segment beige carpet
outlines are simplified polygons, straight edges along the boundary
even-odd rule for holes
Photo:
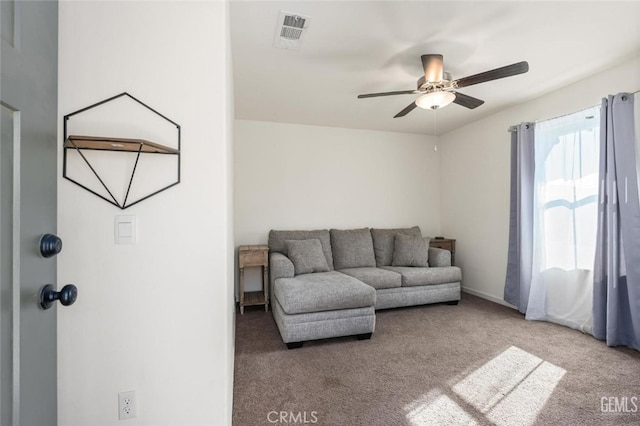
[[[464,293],[458,306],[435,305],[378,311],[376,329],[371,340],[358,341],[354,338],[340,338],[306,343],[301,349],[288,350],[282,341],[271,314],[260,308],[247,309],[244,315],[237,314],[233,424],[240,426],[283,424],[419,426],[436,424],[449,425],[601,425],[640,424],[640,353],[628,348],[609,348],[602,342],[574,330],[548,323],[527,321],[516,311]]]

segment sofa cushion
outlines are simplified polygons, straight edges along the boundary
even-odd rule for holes
[[[371,233],[367,227],[362,229],[341,230],[333,229],[330,230],[330,235],[334,264],[335,269],[340,269],[364,267],[374,267],[376,266]]]
[[[362,268],[357,268],[341,269],[339,272],[346,274],[359,280],[371,286],[376,289],[383,289],[400,287],[402,283],[400,274],[392,271],[374,267],[366,267]]]
[[[375,289],[354,278],[336,271],[299,275],[293,278],[281,278],[276,280],[274,284],[274,295],[286,314],[295,314],[342,309],[348,309],[374,306],[376,297]]]
[[[321,243],[319,239],[310,239],[306,240],[286,240],[285,245],[289,257],[294,265],[295,275],[317,272],[329,272],[330,270],[323,252]]]
[[[309,231],[305,230],[286,230],[282,231],[276,230],[270,230],[268,238],[268,245],[271,252],[278,252],[288,256],[288,253],[285,244],[285,240],[295,240],[318,239],[320,240],[326,260],[330,270],[334,270],[329,230],[313,230]]]
[[[394,250],[394,241],[395,235],[399,233],[401,234],[415,236],[421,236],[421,232],[419,226],[415,226],[411,228],[381,229],[371,229],[376,263],[377,266],[391,266]]]
[[[392,261],[392,266],[403,266],[424,267],[428,267],[429,244],[430,238],[426,237],[405,235],[400,233],[395,235],[394,246],[394,251]]]
[[[417,267],[385,266],[384,269],[400,273],[402,277],[402,286],[415,286],[448,283],[461,281],[461,270],[457,267],[433,267],[427,268]]]

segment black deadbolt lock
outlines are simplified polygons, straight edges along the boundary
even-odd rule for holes
[[[62,249],[62,240],[58,236],[51,234],[45,234],[41,237],[39,247],[40,253],[43,257],[48,258],[52,257],[60,253]]]

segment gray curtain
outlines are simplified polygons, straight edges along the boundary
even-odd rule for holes
[[[634,123],[634,96],[627,93],[622,93],[615,96],[609,96],[602,101],[600,146],[600,186],[596,256],[594,274],[593,335],[610,346],[625,345],[640,350],[640,208],[636,170]]]
[[[533,252],[533,200],[535,153],[534,148],[534,123],[523,123],[511,128],[511,179],[509,240],[507,269],[504,293],[504,300],[516,306],[521,313],[525,313],[528,303],[530,289]]]

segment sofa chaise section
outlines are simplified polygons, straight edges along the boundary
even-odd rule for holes
[[[360,338],[369,338],[375,329],[375,308],[376,293],[373,288],[353,278],[335,271],[329,272],[305,274],[289,278],[279,278],[274,281],[274,316],[284,342],[291,348],[301,346],[304,341],[343,336],[356,335]]]
[[[344,309],[348,309],[372,306],[375,304],[375,290],[371,287],[356,279],[344,274],[334,271],[329,272],[315,273],[299,275],[292,278],[279,278],[274,284],[274,295],[283,309],[288,314],[299,314]]]
[[[375,306],[376,293],[374,288],[350,276],[334,271],[328,230],[316,231],[273,231],[269,232],[270,262],[270,281],[272,300],[272,312],[282,338],[289,348],[301,347],[304,341],[344,336],[356,335],[360,339],[369,338],[375,329]],[[322,252],[332,261],[327,260],[328,271],[296,275],[294,265],[289,256],[286,241],[320,239]]]

